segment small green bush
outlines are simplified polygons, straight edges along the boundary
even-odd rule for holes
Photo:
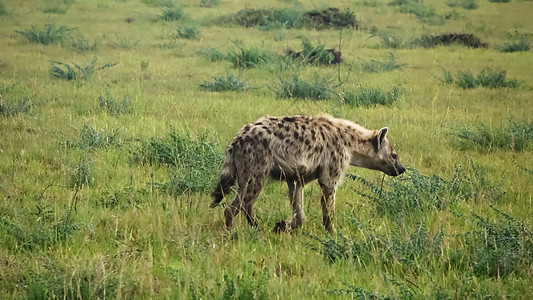
[[[235,68],[255,68],[261,65],[271,62],[275,59],[275,55],[272,53],[261,49],[256,47],[251,47],[247,49],[240,47],[236,50],[232,51],[227,54],[226,59],[232,63]]]
[[[120,101],[113,99],[108,90],[105,96],[99,96],[98,100],[99,104],[101,110],[106,112],[109,115],[113,116],[117,116],[123,114],[129,114],[133,112],[133,108],[129,97],[125,96],[122,101]]]
[[[213,48],[206,48],[199,51],[199,54],[206,57],[211,61],[214,62],[224,60],[226,57],[227,56],[218,50],[219,49]]]
[[[3,1],[0,1],[0,16],[4,16],[8,14],[7,8],[6,10],[4,3],[3,2]]]
[[[263,9],[245,9],[241,10],[234,15],[227,17],[226,18],[239,25],[247,27],[259,27],[263,29],[275,29],[284,28],[288,29],[295,28],[301,28],[300,20],[302,16],[302,13],[296,10],[284,8],[283,9],[265,8]]]
[[[447,6],[452,7],[461,7],[465,9],[469,9],[470,10],[478,8],[478,6],[475,0],[448,0],[445,2]]]
[[[164,21],[174,21],[182,19],[184,16],[184,11],[182,7],[178,6],[176,7],[169,7],[165,8],[162,12],[161,17]]]
[[[462,150],[476,149],[483,152],[490,152],[496,149],[508,149],[518,151],[530,150],[533,149],[533,123],[529,123],[524,121],[517,121],[510,119],[507,126],[497,127],[488,126],[483,123],[478,123],[474,124],[470,127],[459,129],[453,133],[458,139],[458,147]]]
[[[62,26],[58,27],[54,24],[45,24],[42,30],[32,25],[30,29],[21,31],[15,30],[16,33],[18,33],[24,37],[31,43],[37,43],[45,45],[52,44],[59,44],[69,37],[69,33],[75,29],[66,26]]]
[[[192,139],[189,134],[183,135],[179,134],[172,128],[169,135],[163,138],[152,138],[142,141],[139,149],[132,153],[132,160],[139,163],[160,164],[169,166],[169,182],[159,184],[160,188],[172,194],[180,194],[190,192],[206,192],[212,189],[215,184],[219,174],[218,170],[223,160],[223,153],[216,144],[212,142],[204,135]]]
[[[61,79],[68,80],[88,79],[93,75],[95,71],[98,71],[112,67],[118,64],[118,62],[112,63],[108,63],[98,68],[96,66],[97,57],[95,55],[93,59],[89,65],[83,67],[76,64],[72,67],[68,64],[63,63],[61,62],[53,61],[50,69],[50,73],[53,77]]]
[[[200,29],[197,27],[199,26],[182,26],[178,28],[177,33],[178,31],[178,36],[179,38],[188,39],[197,39],[200,35]]]
[[[221,4],[221,0],[201,0],[200,6],[203,7],[216,7],[220,5]]]
[[[31,100],[27,97],[18,98],[15,100],[9,98],[5,99],[0,96],[0,114],[4,117],[16,116],[16,115],[29,113],[31,108],[34,105]]]
[[[480,86],[490,88],[499,88],[503,87],[514,88],[518,87],[521,83],[515,79],[506,79],[507,71],[495,71],[491,69],[483,69],[477,76],[469,71],[458,71],[456,78],[455,80],[450,72],[443,68],[443,74],[444,78],[442,81],[447,84],[455,83],[458,86],[464,89],[468,89],[475,88]]]
[[[299,74],[294,74],[291,80],[280,78],[280,82],[276,90],[276,94],[278,98],[323,100],[328,99],[332,99],[339,96],[338,85],[335,85],[333,81],[327,78],[316,75],[311,82],[300,78]]]
[[[97,46],[97,42],[95,41],[92,43],[83,36],[80,35],[71,39],[70,40],[70,46],[79,52],[85,52],[92,51],[96,50]]]
[[[231,91],[238,92],[245,91],[247,88],[244,82],[240,81],[240,75],[236,76],[226,71],[225,77],[213,77],[214,81],[206,81],[198,86],[203,89],[210,91],[218,92]]]
[[[330,65],[334,63],[340,63],[341,59],[340,56],[340,52],[331,51],[325,48],[325,44],[318,43],[317,45],[313,45],[307,38],[302,38],[301,42],[302,44],[302,52],[295,52],[289,49],[289,56],[299,60],[305,63],[315,65]],[[338,58],[336,58],[334,53],[338,53]]]
[[[497,46],[496,49],[502,52],[514,52],[529,51],[531,48],[530,43],[526,35],[524,34],[520,34],[516,29],[515,32],[509,35],[510,42],[509,43],[505,43],[501,46]]]
[[[353,92],[349,91],[345,91],[344,97],[343,99],[345,103],[351,106],[360,107],[368,107],[378,105],[391,105],[399,100],[403,95],[403,90],[399,87],[395,87],[388,91],[383,91],[378,88],[360,88]]]
[[[389,59],[386,61],[382,61],[372,60],[368,63],[365,63],[362,65],[363,71],[370,73],[374,73],[391,71],[397,69],[404,67],[407,64],[397,64],[396,61],[395,56],[393,53],[389,53]]]

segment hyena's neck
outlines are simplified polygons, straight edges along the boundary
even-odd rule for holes
[[[343,136],[341,138],[344,142],[345,150],[350,157],[350,164],[356,166],[363,167],[367,167],[366,165],[369,158],[373,156],[375,151],[372,142],[376,134],[376,130],[370,130],[352,122],[345,120],[337,119],[333,119],[334,124],[343,130],[339,133]]]

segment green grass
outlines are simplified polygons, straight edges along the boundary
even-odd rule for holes
[[[532,50],[503,53],[500,45],[528,42],[533,28],[528,0],[499,3],[477,0],[477,9],[451,8],[443,0],[406,1],[410,9],[386,5],[393,0],[361,1],[341,0],[334,3],[338,11],[327,9],[330,4],[306,1],[221,1],[217,7],[204,7],[201,0],[180,2],[165,0],[96,1],[85,0],[23,1],[1,0],[0,5],[0,254],[0,298],[15,299],[340,299],[528,299],[533,285],[532,254],[533,213],[531,209],[533,157],[531,144],[533,63]],[[304,227],[285,235],[271,232],[277,222],[292,217],[286,183],[267,181],[255,204],[259,226],[251,228],[242,214],[234,219],[234,229],[224,229],[224,210],[235,197],[233,189],[215,209],[208,208],[227,145],[243,126],[265,116],[325,114],[351,120],[369,129],[389,128],[388,138],[408,172],[391,178],[377,171],[351,167],[346,171],[359,179],[344,178],[337,188],[334,233],[328,234],[322,224],[319,183],[311,181],[304,190]],[[302,39],[342,51],[342,64],[304,64],[284,55],[287,49],[302,50]],[[461,43],[425,48],[413,42],[422,37],[449,37],[449,33],[470,34],[489,46],[473,48]],[[252,9],[283,13],[259,25],[241,26],[232,19],[241,11]],[[243,92],[211,92],[199,87],[200,83],[215,86],[219,83],[248,88]],[[192,25],[202,29],[200,38],[178,39],[177,28]],[[373,60],[394,67],[393,71],[366,72],[361,66]],[[184,14],[176,21],[163,21],[163,10],[180,6]],[[355,23],[341,28],[329,25],[328,16],[344,16]],[[319,22],[308,26],[302,22],[305,14],[314,11]],[[474,83],[475,88],[462,88],[457,80]],[[57,4],[61,10],[42,12]],[[118,64],[98,71],[109,62]],[[16,31],[27,33],[32,41]]]
[[[58,26],[54,24],[45,24],[43,29],[39,29],[38,27],[32,25],[31,29],[23,30],[15,30],[16,33],[18,33],[27,39],[28,42],[32,43],[36,43],[45,45],[54,44],[59,44],[69,37],[69,32],[75,29],[65,26]]]
[[[239,92],[247,90],[248,88],[244,82],[240,80],[240,74],[236,76],[226,71],[225,77],[213,77],[213,81],[204,81],[204,83],[200,84],[199,87],[207,91],[220,92],[228,91]]]

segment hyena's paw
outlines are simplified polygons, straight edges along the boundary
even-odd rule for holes
[[[291,228],[290,223],[285,220],[283,220],[278,222],[277,222],[273,230],[276,233],[287,233],[291,231]]]

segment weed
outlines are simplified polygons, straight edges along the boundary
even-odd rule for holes
[[[200,6],[203,7],[216,7],[220,5],[221,1],[222,0],[201,0]]]
[[[72,67],[68,64],[63,63],[61,62],[53,61],[50,69],[50,73],[53,77],[61,79],[68,80],[88,79],[93,75],[95,71],[103,70],[114,66],[118,64],[118,62],[112,63],[108,63],[98,68],[96,66],[97,57],[95,55],[93,59],[87,66],[82,67],[76,64]]]
[[[199,54],[205,56],[212,62],[220,61],[225,59],[226,56],[221,52],[215,48],[206,48],[199,51]]]
[[[81,154],[79,162],[74,166],[72,168],[70,173],[68,185],[70,188],[74,188],[79,189],[83,187],[87,187],[91,185],[93,181],[93,167],[91,162],[88,157],[88,151],[83,150]]]
[[[143,72],[147,70],[149,65],[149,61],[141,60],[140,67],[141,71],[143,71]]]
[[[0,16],[4,16],[8,14],[8,11],[7,11],[3,2],[4,1],[0,1]]]
[[[104,111],[109,115],[113,116],[117,116],[123,114],[128,114],[132,113],[133,109],[131,102],[127,96],[124,96],[123,100],[119,101],[112,98],[108,90],[105,96],[100,96],[98,97],[100,109]]]
[[[210,190],[214,184],[217,176],[217,171],[223,160],[223,154],[214,143],[210,142],[205,135],[194,139],[188,135],[180,135],[172,128],[167,138],[152,138],[143,142],[137,152],[132,153],[133,160],[141,163],[160,164],[164,164],[172,167],[169,171],[170,182],[161,185],[162,188],[174,194],[189,192],[204,192]]]
[[[490,152],[496,149],[508,149],[516,151],[521,151],[533,149],[533,123],[529,123],[524,121],[517,121],[510,119],[507,127],[492,127],[482,123],[473,124],[471,128],[464,128],[457,130],[454,134],[459,140],[458,146],[461,150],[474,149],[484,152]]]
[[[226,283],[226,287],[224,291],[222,299],[226,300],[237,299],[259,299],[263,300],[271,298],[269,294],[265,287],[264,280],[264,276],[260,278],[256,283],[253,278],[256,277],[246,273],[235,277],[235,279],[233,278],[227,273],[224,274],[224,282]]]
[[[464,89],[474,88],[480,86],[491,88],[507,87],[514,88],[518,87],[519,83],[517,79],[506,79],[506,71],[494,71],[491,69],[483,69],[476,77],[469,71],[459,71],[457,77],[456,84],[460,87]]]
[[[333,83],[333,80],[316,75],[312,81],[308,81],[300,78],[299,74],[294,74],[291,81],[280,78],[280,83],[276,90],[276,94],[278,98],[290,98],[319,100],[332,99],[339,95],[338,86]]]
[[[68,10],[70,8],[69,6],[61,5],[61,3],[52,3],[50,4],[41,10],[44,13],[61,14],[65,14]]]
[[[406,46],[405,42],[400,38],[390,33],[383,31],[381,31],[374,35],[378,37],[379,37],[381,41],[381,45],[386,48],[397,49],[405,48]]]
[[[346,91],[343,98],[343,102],[351,106],[360,107],[360,106],[367,107],[378,105],[391,105],[400,99],[403,95],[403,90],[399,87],[395,87],[388,91],[383,91],[378,88],[359,88],[354,92]]]
[[[305,27],[318,29],[337,28],[343,28],[347,27],[357,29],[357,25],[355,15],[355,13],[349,9],[345,9],[344,11],[341,11],[337,8],[330,7],[322,10],[314,10],[306,12],[302,16],[302,23]]]
[[[515,32],[511,34],[509,34],[510,43],[505,43],[501,46],[497,46],[496,49],[502,52],[514,52],[529,51],[531,48],[529,41],[526,35],[524,34],[520,34],[515,28]]]
[[[315,46],[306,38],[302,38],[302,46],[303,50],[299,52],[295,52],[289,48],[288,52],[288,56],[301,61],[308,64],[321,65],[339,64],[342,61],[341,56],[341,52],[337,51],[334,49],[326,49],[324,44],[319,43]]]
[[[70,42],[70,46],[79,52],[85,52],[92,51],[96,50],[97,46],[97,42],[95,41],[92,43],[83,36],[78,36],[76,37],[71,39]]]
[[[178,6],[179,7],[169,7],[165,8],[162,12],[161,17],[164,21],[174,21],[182,19],[184,17],[184,13],[183,8]]]
[[[9,99],[5,99],[0,96],[0,114],[4,117],[16,116],[16,115],[29,113],[31,108],[34,104],[32,102],[28,97],[17,98],[16,100]]]
[[[511,1],[512,0],[489,0],[489,2],[498,3],[507,3]]]
[[[280,9],[267,8],[263,9],[245,9],[241,10],[229,18],[236,24],[247,27],[259,27],[263,29],[275,29],[284,28],[288,29],[293,28],[300,28],[301,26],[300,20],[302,15],[302,13],[298,11],[290,9]]]
[[[175,6],[173,0],[140,0],[145,4],[154,7],[166,7],[170,8]]]
[[[54,24],[45,24],[43,30],[39,29],[32,25],[30,29],[22,31],[16,30],[14,31],[20,34],[24,37],[31,43],[37,43],[45,45],[52,44],[59,44],[63,42],[69,35],[70,31],[74,30],[74,28],[63,26],[58,27]]]
[[[465,9],[472,10],[478,8],[478,6],[475,0],[448,0],[445,2],[447,6],[452,7],[461,7]]]
[[[323,251],[324,259],[329,262],[334,262],[340,260],[349,258],[349,248],[347,238],[343,236],[341,232],[337,232],[337,236],[335,237],[328,235],[324,238],[320,238],[309,234],[307,236],[313,239],[319,243],[321,247],[319,248],[311,246],[311,249],[317,251]]]
[[[107,209],[114,208],[124,209],[131,207],[139,207],[143,204],[147,202],[149,198],[149,191],[143,188],[141,189],[135,189],[130,186],[126,186],[121,189],[113,190],[105,187],[101,194],[96,197],[95,200],[96,204],[101,206]]]
[[[178,27],[177,33],[178,31],[178,36],[179,38],[188,39],[195,39],[199,37],[200,35],[200,29],[196,26],[183,26],[179,28]]]
[[[445,21],[445,17],[436,13],[434,8],[429,8],[424,5],[423,0],[394,0],[388,4],[394,6],[398,6],[400,12],[404,13],[413,14],[423,23],[430,25],[443,25]]]
[[[273,53],[260,49],[256,47],[251,47],[247,49],[240,47],[236,50],[232,51],[227,54],[226,59],[232,63],[235,68],[254,68],[267,63],[273,61],[275,57]]]
[[[395,55],[393,53],[389,53],[389,57],[388,61],[382,61],[372,60],[368,63],[364,63],[362,67],[365,72],[374,73],[391,71],[397,69],[404,67],[407,64],[397,64],[395,59]]]
[[[443,83],[448,84],[452,84],[454,81],[453,77],[449,71],[444,68],[442,68],[443,74]]]
[[[225,77],[213,77],[214,81],[210,82],[211,81],[205,81],[201,84],[199,86],[203,89],[216,92],[231,91],[238,92],[247,90],[245,83],[240,80],[240,75],[236,76],[226,71]]]
[[[114,38],[104,35],[104,38],[108,40],[108,45],[113,48],[123,50],[133,50],[137,48],[140,44],[140,40],[131,40],[125,37],[122,37],[115,33]]]

